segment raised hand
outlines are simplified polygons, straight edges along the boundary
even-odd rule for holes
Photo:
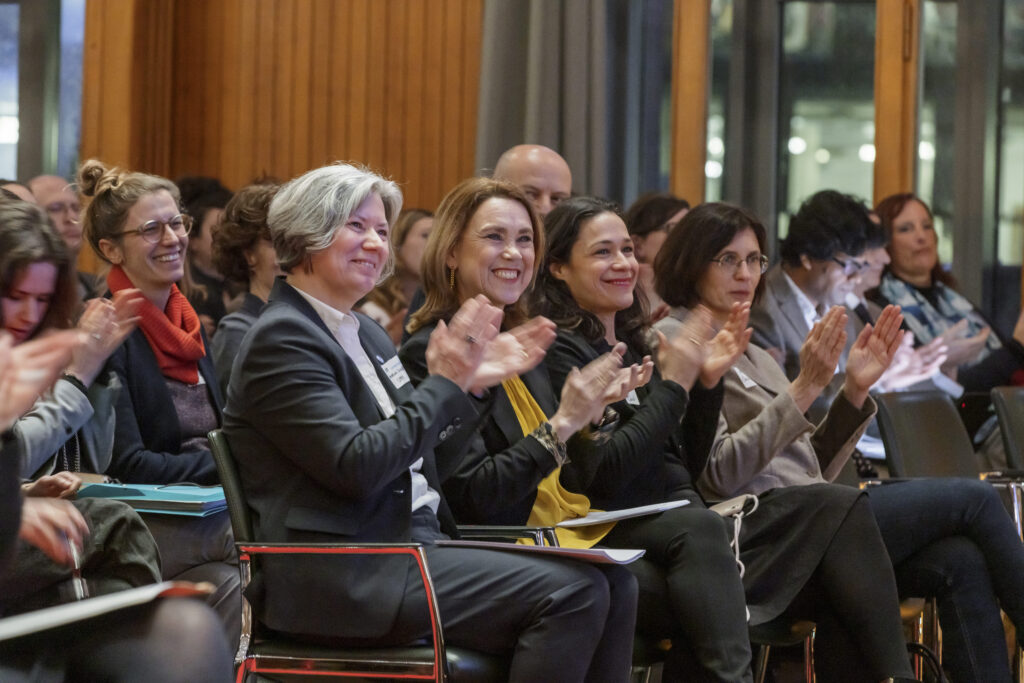
[[[729,319],[723,327],[711,340],[708,352],[701,369],[700,378],[702,385],[707,388],[714,387],[745,351],[749,343],[753,330],[747,327],[750,313],[750,302],[738,303],[733,304]]]
[[[548,348],[556,336],[556,325],[545,317],[536,317],[507,332],[500,333],[487,345],[483,359],[475,373],[470,387],[472,392],[479,394],[485,389],[498,384],[508,378],[520,375],[534,368],[544,357]]]
[[[625,344],[619,343],[612,350],[589,363],[581,369],[575,368],[569,373],[561,392],[559,408],[549,421],[559,438],[564,441],[588,424],[598,422],[602,416],[606,404],[604,399],[609,387],[617,379],[626,348]]]
[[[22,491],[25,496],[30,497],[63,498],[64,499],[73,498],[82,485],[82,480],[74,473],[67,471],[63,471],[52,475],[45,475],[36,480],[22,485]]]
[[[889,305],[881,313],[874,326],[870,324],[866,325],[851,348],[847,360],[844,390],[848,400],[856,407],[860,407],[872,386],[877,382],[891,362],[902,341],[904,333],[900,328],[903,321],[903,317],[898,306]]]
[[[502,312],[490,305],[483,294],[465,301],[447,325],[441,320],[430,336],[425,354],[428,372],[446,377],[466,392],[472,384],[476,371],[483,360],[487,345],[497,334]]]
[[[702,306],[697,306],[687,317],[679,331],[669,341],[662,332],[658,332],[659,343],[657,356],[659,369],[663,378],[678,383],[689,392],[699,376],[710,349],[710,343],[714,335],[709,310]]]
[[[81,550],[83,543],[83,539],[89,532],[88,525],[78,510],[67,501],[50,498],[27,498],[23,501],[19,537],[26,542],[38,548],[57,563],[68,565],[72,564],[71,543]]]
[[[6,429],[23,414],[30,409],[35,401],[55,380],[67,364],[73,349],[81,343],[81,334],[75,330],[65,330],[14,346],[12,337],[5,333],[0,333],[0,429]]]
[[[845,330],[847,316],[843,307],[837,306],[829,310],[821,320],[811,329],[800,351],[800,372],[790,385],[789,392],[802,412],[806,411],[832,379],[847,337]]]
[[[645,356],[640,365],[635,364],[620,369],[615,378],[609,385],[602,400],[604,405],[609,405],[626,399],[630,393],[638,387],[646,385],[650,380],[653,373],[654,363],[650,356]]]
[[[67,372],[77,377],[86,387],[91,384],[111,353],[118,348],[134,329],[138,322],[138,311],[145,299],[139,289],[130,289],[117,292],[111,300],[100,298],[89,300],[76,328],[82,332],[84,342],[75,349]]]

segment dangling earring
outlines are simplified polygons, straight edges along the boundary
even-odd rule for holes
[[[455,284],[455,271],[454,269],[450,269],[450,289],[454,290]]]

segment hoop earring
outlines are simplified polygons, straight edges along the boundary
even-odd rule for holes
[[[450,269],[450,276],[449,280],[450,284],[450,289],[454,290],[455,284],[455,271],[454,269]]]

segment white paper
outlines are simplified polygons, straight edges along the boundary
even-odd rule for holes
[[[210,592],[208,584],[193,584],[186,582],[165,581],[92,598],[42,609],[6,618],[0,619],[0,641],[59,627],[125,608],[148,603],[165,594],[181,595],[186,594],[199,595]]]
[[[592,511],[583,517],[570,519],[560,522],[554,526],[565,528],[588,526],[603,523],[656,514],[689,504],[689,500],[684,499],[612,511]]]
[[[592,548],[588,549],[569,548],[548,546],[525,545],[502,542],[453,540],[444,540],[436,542],[437,546],[475,548],[502,551],[531,553],[557,557],[565,557],[597,564],[628,564],[644,556],[645,550],[639,549]]]

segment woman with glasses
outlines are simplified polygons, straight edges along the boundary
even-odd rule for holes
[[[889,305],[872,326],[867,324],[849,350],[843,385],[824,420],[816,425],[805,416],[809,407],[831,381],[846,340],[844,309],[833,308],[813,327],[800,351],[801,369],[792,382],[766,351],[752,342],[724,379],[725,395],[711,454],[697,485],[708,497],[726,497],[745,493],[762,494],[782,487],[816,489],[837,477],[876,410],[868,391],[886,369],[901,341],[899,308]],[[901,597],[937,597],[944,644],[943,661],[953,680],[1009,681],[1009,673],[999,606],[1019,625],[1024,617],[1024,548],[994,488],[984,481],[948,478],[915,480],[871,487],[857,501],[857,507],[868,506],[887,550]],[[752,303],[765,287],[759,263],[765,244],[765,229],[753,214],[727,204],[706,204],[691,211],[670,238],[655,266],[656,284],[666,301],[679,308],[704,305],[721,325],[726,322],[733,306]],[[864,565],[868,557],[849,554],[836,569],[842,598],[852,601],[867,588],[874,595],[866,600],[875,606],[890,604],[890,595]],[[862,648],[864,672],[850,665],[844,680],[876,680],[887,674],[881,667],[895,656],[885,642]],[[840,622],[853,637],[883,632],[869,620]],[[730,269],[717,267],[723,260],[741,267]]]
[[[178,188],[166,178],[110,168],[93,159],[80,167],[78,181],[83,195],[89,200],[84,215],[84,233],[95,253],[110,266],[106,284],[113,295],[133,287],[143,294],[138,327],[108,359],[106,368],[114,373],[122,386],[115,408],[116,422],[112,459],[107,474],[125,482],[153,484],[191,483],[217,484],[218,476],[205,434],[221,425],[222,397],[199,317],[175,284],[182,278],[192,219],[181,211]],[[239,581],[227,511],[201,518],[149,514],[144,517],[161,550],[164,577],[212,581],[219,590],[211,599],[227,625],[229,637],[237,636],[240,628]]]

